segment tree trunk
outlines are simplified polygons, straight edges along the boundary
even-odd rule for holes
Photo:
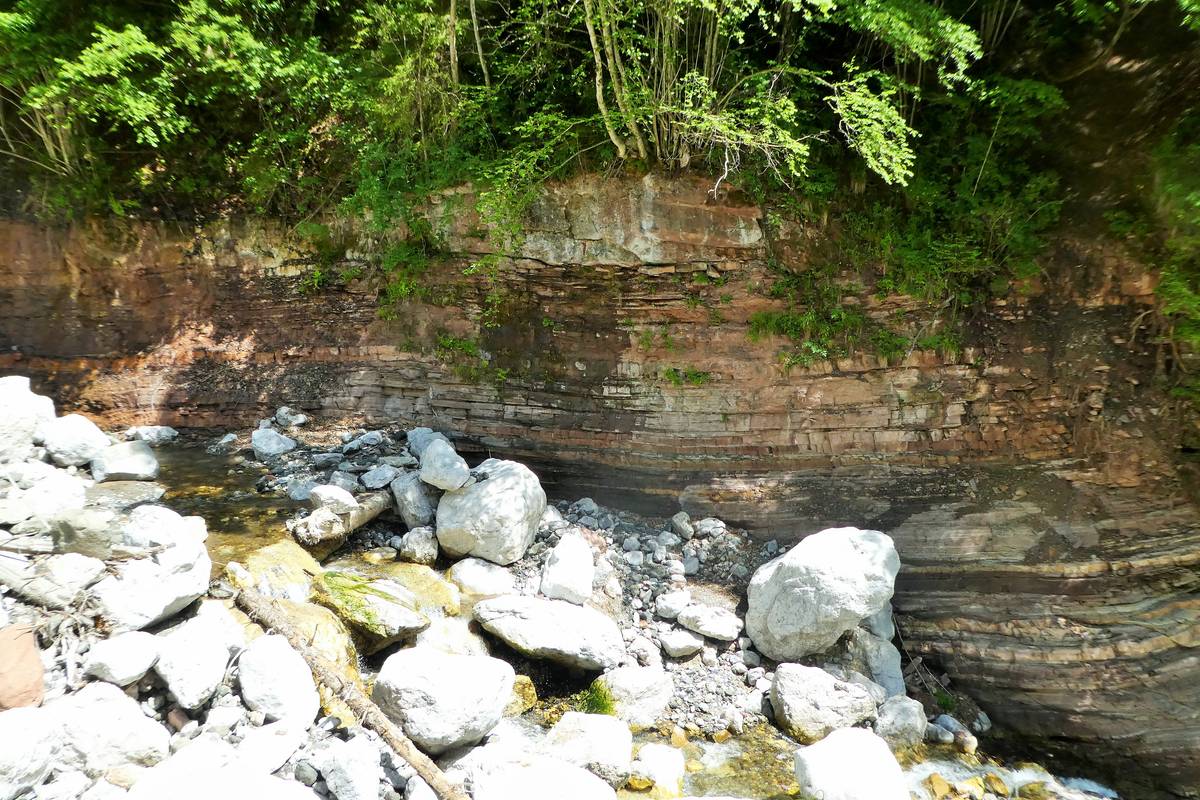
[[[449,24],[449,34],[448,38],[450,59],[451,80],[456,87],[459,83],[459,67],[457,47],[457,0],[450,0],[448,26]]]
[[[441,800],[469,800],[465,793],[449,781],[445,775],[382,711],[358,686],[342,677],[336,665],[326,659],[314,648],[310,646],[303,635],[292,626],[284,615],[278,611],[270,599],[251,589],[241,589],[236,598],[237,605],[259,624],[284,636],[292,646],[305,660],[312,671],[315,679],[344,701],[363,726],[375,731],[403,759],[412,766],[417,774]]]
[[[595,92],[598,106],[607,134],[617,150],[617,156],[623,160],[627,158],[625,145],[613,127],[604,93],[603,73],[604,65],[593,22],[593,9],[591,0],[584,0],[585,16],[585,22],[588,33],[594,59],[595,71]]]
[[[469,8],[477,54],[481,68],[484,81],[485,87],[490,88],[491,86],[489,73],[483,51],[475,0],[469,0]]]

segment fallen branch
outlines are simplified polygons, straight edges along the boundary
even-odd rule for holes
[[[318,681],[344,701],[364,727],[374,730],[397,754],[409,764],[441,800],[469,800],[462,790],[450,782],[445,775],[381,710],[360,687],[342,677],[337,667],[318,652],[276,607],[270,599],[251,589],[241,589],[236,597],[236,604],[259,624],[284,636],[306,661]]]
[[[348,513],[338,515],[327,508],[316,509],[309,516],[289,524],[290,531],[297,542],[311,551],[315,558],[321,560],[341,546],[351,532],[371,521],[393,506],[392,493],[384,491],[360,496],[358,506]]]

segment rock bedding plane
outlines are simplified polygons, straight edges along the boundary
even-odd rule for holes
[[[376,705],[473,800],[681,798],[706,769],[704,748],[735,744],[750,730],[766,731],[792,755],[785,780],[793,793],[830,800],[908,800],[914,764],[936,751],[975,777],[923,776],[916,791],[925,800],[1013,797],[1033,781],[999,775],[976,755],[990,723],[981,711],[965,724],[937,707],[945,677],[903,657],[894,643],[890,601],[900,563],[889,535],[848,527],[822,530],[793,547],[758,542],[717,518],[651,518],[607,508],[588,498],[550,503],[536,473],[519,462],[490,458],[473,465],[454,448],[454,436],[422,428],[318,432],[311,417],[284,406],[248,436],[221,437],[211,448],[259,471],[258,490],[299,501],[276,542],[228,563],[213,581],[204,519],[179,515],[147,489],[160,474],[154,449],[178,438],[161,429],[129,429],[119,442],[82,415],[54,416],[54,404],[11,375],[0,386],[15,412],[0,422],[0,641],[22,641],[32,657],[0,678],[0,800],[261,796],[289,800],[411,800],[434,797],[433,790],[325,685],[283,635],[260,628],[231,602],[236,591],[253,588],[353,686],[370,681]],[[1058,784],[1042,780],[1043,796],[1077,800]],[[119,484],[130,488],[98,496],[94,489]]]

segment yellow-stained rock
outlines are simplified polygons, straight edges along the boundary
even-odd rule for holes
[[[983,778],[984,785],[987,791],[1001,797],[1008,797],[1010,793],[1008,786],[1000,776],[994,773],[987,773]]]
[[[732,738],[732,733],[728,730],[722,730],[715,733],[712,738],[715,743],[723,743]]]
[[[925,784],[935,800],[941,800],[950,796],[953,790],[947,781],[939,773],[932,773],[925,779]]]
[[[703,771],[704,767],[703,763],[695,759],[688,759],[685,763],[685,768],[687,772],[691,773]]]
[[[643,776],[631,775],[627,783],[627,787],[635,791],[642,792],[649,790],[654,786],[653,782]]]
[[[536,690],[530,676],[519,674],[515,676],[512,693],[512,698],[503,713],[507,716],[518,716],[533,708],[538,701]]]
[[[670,736],[670,745],[677,748],[684,748],[688,743],[688,739],[683,729],[678,726],[674,726],[671,731]]]
[[[284,539],[252,552],[246,556],[242,565],[253,579],[251,585],[244,587],[237,570],[226,569],[226,575],[235,586],[254,589],[267,596],[287,598],[291,600],[306,599],[310,596],[313,577],[321,571],[321,566],[305,549],[291,539]]]
[[[394,548],[388,547],[377,547],[360,554],[361,558],[368,563],[375,565],[390,563],[396,560],[397,552]]]
[[[956,782],[953,786],[954,791],[973,800],[982,800],[985,793],[984,779],[979,776],[974,776],[965,780]]]
[[[444,578],[439,573],[427,566],[404,562],[393,561],[375,564],[364,561],[357,553],[327,564],[326,569],[349,569],[370,578],[386,578],[396,581],[418,597],[421,610],[427,613],[437,610],[449,616],[458,616],[461,611],[461,597],[458,587]]]

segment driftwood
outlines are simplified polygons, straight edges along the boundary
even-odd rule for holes
[[[289,525],[293,537],[319,560],[325,557],[341,546],[351,532],[369,522],[393,506],[392,494],[386,490],[360,496],[358,506],[348,513],[338,515],[326,508],[316,509],[308,516]]]
[[[409,764],[441,800],[469,800],[462,790],[450,782],[445,775],[382,711],[361,688],[343,677],[337,667],[309,645],[304,636],[295,629],[269,598],[251,589],[241,589],[236,598],[237,605],[259,624],[284,636],[306,661],[318,681],[344,701],[363,726],[375,731],[396,753]]]

